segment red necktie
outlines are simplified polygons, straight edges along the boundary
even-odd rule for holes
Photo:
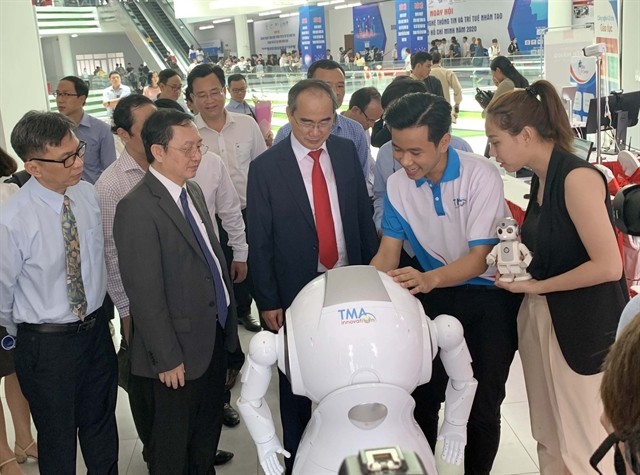
[[[322,150],[309,151],[309,155],[314,161],[312,172],[312,184],[316,226],[319,244],[319,262],[328,269],[332,269],[335,265],[338,259],[338,252],[334,225],[327,184],[319,161]]]

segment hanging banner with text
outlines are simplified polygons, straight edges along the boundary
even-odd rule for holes
[[[470,42],[472,37],[481,38],[485,48],[490,47],[492,39],[497,39],[502,48],[502,54],[506,54],[506,49],[512,38],[517,38],[521,53],[538,52],[541,33],[548,25],[548,0],[494,0],[490,2],[482,2],[475,0],[428,0],[428,28],[429,40],[455,36],[460,43],[463,36],[467,36]]]
[[[253,25],[256,53],[262,53],[265,57],[269,54],[276,54],[279,58],[281,50],[289,52],[298,48],[298,26],[299,20],[297,16],[283,18],[278,18],[260,21],[255,21]]]
[[[309,67],[314,61],[325,58],[326,54],[327,45],[325,23],[325,12],[323,6],[304,6],[299,8],[299,40],[300,44],[299,48],[305,69]]]
[[[576,86],[576,95],[573,102],[572,121],[586,122],[591,99],[596,99],[596,62],[594,57],[572,56],[570,66],[570,82]]]
[[[595,43],[605,43],[607,51],[603,59],[603,68],[601,72],[603,89],[602,93],[604,98],[610,91],[620,89],[620,52],[618,39],[619,35],[619,27],[618,4],[617,0],[598,0],[595,4]],[[637,42],[635,46],[637,49]]]
[[[379,8],[377,4],[370,4],[353,8],[353,19],[354,47],[355,51],[363,54],[367,48],[373,49],[375,47],[381,51],[385,51],[386,38],[383,21]]]
[[[410,52],[424,51],[428,50],[427,35],[427,7],[426,0],[396,0],[396,35],[398,50],[398,58],[403,57],[402,52],[405,48],[409,48]],[[435,0],[429,0],[431,3]]]

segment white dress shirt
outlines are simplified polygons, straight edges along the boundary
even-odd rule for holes
[[[225,124],[219,133],[208,126],[199,113],[195,118],[195,123],[198,128],[204,144],[208,145],[210,150],[220,156],[225,165],[240,199],[242,209],[246,208],[246,192],[248,172],[251,161],[266,150],[264,138],[255,120],[250,116],[225,111]]]
[[[228,246],[233,249],[233,261],[246,262],[248,255],[248,246],[246,240],[244,220],[242,216],[240,199],[222,159],[216,154],[208,151],[202,158],[196,175],[193,180],[199,184],[203,192],[216,234],[219,239],[219,232],[215,217],[216,213],[222,221],[222,226],[228,234],[229,240]]]
[[[339,204],[339,200],[334,172],[332,167],[331,160],[326,147],[326,142],[320,148],[323,150],[319,161],[327,184],[335,232],[338,251],[338,260],[334,267],[339,267],[348,265],[348,259]],[[292,133],[290,137],[293,151],[300,169],[315,221],[315,213],[312,182],[312,173],[314,161],[308,154],[311,150],[303,146]],[[328,269],[318,260],[318,272],[324,272]]]

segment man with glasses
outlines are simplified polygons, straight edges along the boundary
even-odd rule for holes
[[[62,114],[30,111],[23,116],[12,131],[11,144],[32,177],[2,208],[0,215],[0,323],[10,334],[17,337],[15,361],[17,375],[23,392],[28,401],[38,433],[39,469],[42,474],[75,473],[77,445],[79,440],[88,473],[117,474],[118,440],[115,415],[117,387],[117,363],[107,319],[101,306],[106,293],[106,276],[102,230],[98,198],[93,186],[81,180],[86,144],[78,140],[72,131],[76,124]]]
[[[109,117],[113,116],[113,111],[119,100],[131,94],[131,90],[128,86],[121,84],[121,77],[119,73],[115,71],[111,71],[109,75],[110,86],[104,89],[103,94],[103,104],[109,113]]]
[[[168,99],[177,102],[181,105],[185,112],[189,113],[188,109],[186,109],[184,105],[179,102],[179,100],[182,94],[182,80],[178,72],[173,69],[164,69],[158,75],[158,85],[160,89],[160,93],[155,100],[162,99]]]
[[[227,79],[228,87],[231,98],[225,108],[227,111],[251,116],[257,123],[257,118],[255,114],[255,107],[249,104],[245,99],[247,91],[247,83],[245,77],[241,74],[232,74]],[[272,131],[268,130],[264,137],[266,146],[269,147],[272,145],[274,137]]]
[[[149,169],[137,186],[118,203],[113,225],[113,233],[123,286],[129,299],[133,328],[130,339],[131,374],[148,379],[153,391],[153,419],[148,454],[149,466],[151,474],[215,473],[213,466],[221,430],[227,351],[233,351],[237,343],[237,322],[231,282],[223,254],[200,187],[193,181],[206,149],[191,116],[173,109],[155,111],[144,123],[141,134]]]
[[[369,145],[363,129],[356,121],[342,115],[338,115],[331,129],[331,134],[351,140],[356,147],[363,174],[366,178],[369,173]],[[344,69],[336,62],[331,60],[323,59],[314,62],[309,68],[307,72],[307,78],[319,79],[325,82],[331,86],[337,98],[337,103],[336,110],[342,105],[346,90]],[[280,142],[291,133],[291,128],[290,124],[286,124],[277,131],[274,144]]]
[[[255,160],[250,166],[247,197],[249,250],[256,302],[263,319],[271,331],[278,331],[284,323],[284,313],[302,288],[320,274],[335,267],[368,263],[375,253],[378,244],[365,183],[355,146],[351,141],[331,134],[336,118],[338,100],[331,86],[322,80],[308,79],[297,83],[289,90],[287,112],[291,133]],[[290,474],[300,440],[311,413],[311,401],[305,397],[295,396],[285,375],[280,373],[280,403],[284,448],[292,455],[284,462]]]
[[[89,115],[83,109],[89,93],[89,89],[86,84],[81,78],[74,76],[66,76],[59,81],[54,94],[59,112],[71,119],[76,125],[74,132],[76,136],[87,144],[87,148],[84,159],[82,179],[94,184],[105,169],[116,160],[115,144],[113,136],[110,132],[109,126],[104,122]]]
[[[357,122],[362,126],[366,136],[368,145],[368,168],[366,176],[368,193],[370,197],[373,197],[373,170],[375,163],[370,149],[371,141],[370,128],[382,117],[383,111],[381,103],[381,95],[375,87],[364,87],[354,92],[351,97],[349,103],[349,109],[340,114]]]
[[[224,72],[220,67],[209,64],[202,64],[193,69],[187,78],[188,89],[192,91],[192,98],[199,113],[195,118],[195,123],[206,145],[216,154],[220,156],[228,171],[240,199],[242,213],[245,218],[247,177],[250,163],[266,149],[265,141],[257,124],[252,117],[227,111],[225,107],[226,93]],[[238,307],[238,321],[251,331],[260,331],[261,327],[259,322],[251,313],[251,305],[250,277],[233,285]],[[233,252],[227,247],[227,257],[233,262],[247,262],[247,253]],[[221,241],[225,246],[228,240],[221,228]]]

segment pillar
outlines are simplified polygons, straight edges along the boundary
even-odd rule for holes
[[[234,17],[234,23],[236,39],[237,56],[239,57],[243,56],[246,58],[251,56],[249,33],[246,15],[238,15]]]

